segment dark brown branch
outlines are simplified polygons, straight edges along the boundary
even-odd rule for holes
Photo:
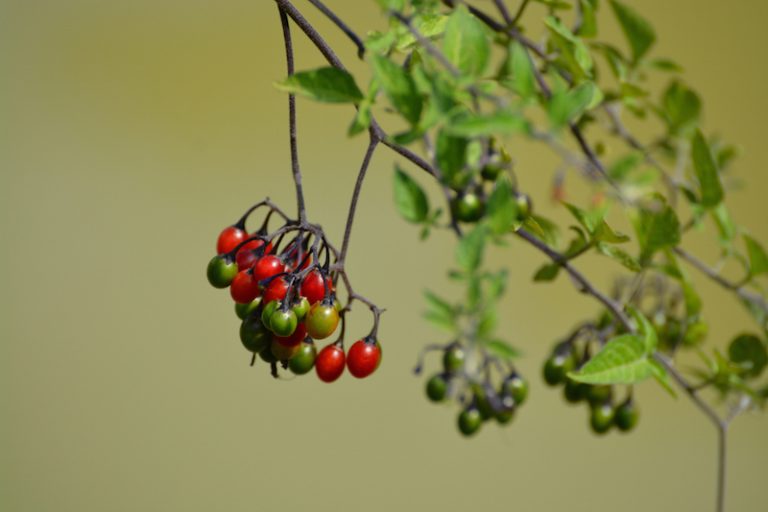
[[[363,183],[372,158],[379,141],[376,137],[372,135],[363,160],[361,166],[355,185],[349,209],[339,260],[339,264],[343,266],[345,263],[351,235],[352,227],[354,220],[357,206]]]
[[[308,1],[319,10],[327,17],[341,30],[342,30],[357,48],[357,54],[360,59],[363,59],[366,51],[364,44],[361,38],[345,23],[330,9],[319,0],[310,0]]]

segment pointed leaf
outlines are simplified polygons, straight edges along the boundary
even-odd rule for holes
[[[398,167],[396,167],[394,178],[394,196],[397,209],[403,218],[408,221],[415,223],[420,223],[426,220],[429,212],[429,205],[427,197],[422,188],[408,175]]]
[[[298,72],[288,77],[282,82],[275,84],[277,88],[293,94],[301,95],[317,101],[331,103],[357,103],[363,99],[363,94],[356,84],[353,77],[347,72],[334,67],[323,67],[314,70]]]
[[[457,247],[456,254],[456,258],[459,265],[464,271],[471,272],[477,270],[481,263],[486,239],[486,234],[484,226],[479,225],[472,231],[462,237]]]
[[[708,144],[701,131],[697,130],[693,137],[691,150],[694,167],[701,189],[701,205],[707,208],[711,208],[719,204],[723,198],[723,190],[721,184],[717,167]]]
[[[571,372],[567,375],[573,380],[593,384],[633,384],[643,381],[652,374],[651,366],[647,358],[643,342],[633,335],[622,335],[611,340],[593,357],[576,372]]]
[[[490,55],[490,43],[482,24],[476,17],[471,14],[465,5],[461,4],[451,14],[446,25],[443,43],[443,49],[446,57],[458,70],[467,75],[474,76],[480,76],[484,71],[489,61]]]
[[[381,87],[389,98],[394,108],[408,121],[413,125],[417,124],[421,115],[422,107],[422,101],[415,83],[412,77],[403,68],[386,58],[375,55],[372,60],[374,75]]]
[[[749,259],[750,273],[753,276],[768,272],[768,255],[765,250],[758,241],[748,235],[743,236],[746,245],[748,258]]]
[[[502,340],[495,339],[485,343],[484,346],[487,350],[497,357],[505,361],[510,361],[520,356],[520,352],[509,344]]]
[[[509,231],[517,219],[518,212],[517,203],[514,198],[512,187],[507,177],[502,174],[497,180],[493,190],[488,198],[486,207],[487,211],[486,218],[491,231],[496,234],[502,234]]]
[[[611,0],[611,5],[616,16],[629,43],[632,50],[633,58],[635,62],[639,61],[651,47],[655,41],[656,37],[653,27],[633,9],[616,0]]]

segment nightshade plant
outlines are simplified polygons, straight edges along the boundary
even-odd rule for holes
[[[262,229],[225,249],[212,261],[208,276],[215,286],[226,286],[244,272],[236,257],[251,242],[256,261],[277,253],[281,273],[260,274],[240,298],[232,288],[240,315],[272,330],[275,337],[291,332],[303,311],[301,283],[314,271],[321,285],[317,304],[337,304],[333,283],[342,278],[349,295],[341,318],[358,299],[374,313],[374,328],[358,345],[359,371],[367,375],[377,367],[382,352],[375,338],[381,309],[352,291],[343,267],[358,199],[373,153],[383,144],[427,176],[445,203],[433,209],[425,190],[403,165],[394,167],[394,199],[399,213],[427,239],[433,229],[451,229],[457,237],[456,266],[448,276],[466,288],[462,299],[454,302],[427,292],[427,319],[448,333],[445,343],[426,346],[415,370],[420,373],[430,352],[442,354],[442,369],[425,380],[427,397],[434,402],[453,400],[458,406],[458,428],[463,435],[474,435],[487,420],[507,424],[527,397],[528,383],[515,367],[516,348],[495,335],[498,302],[504,291],[507,272],[484,267],[484,254],[489,248],[525,243],[539,251],[545,260],[532,276],[535,282],[548,282],[565,273],[578,291],[596,300],[599,311],[556,342],[541,371],[547,384],[561,387],[566,402],[586,404],[594,433],[632,430],[640,419],[632,387],[651,377],[672,394],[685,394],[719,431],[717,510],[724,510],[726,433],[736,415],[764,406],[768,391],[764,378],[768,308],[765,291],[768,257],[761,244],[731,218],[724,199],[732,181],[729,172],[736,148],[701,130],[701,98],[684,80],[677,62],[654,55],[655,29],[634,8],[616,0],[520,0],[512,11],[503,0],[493,0],[491,7],[455,0],[377,0],[388,27],[362,38],[321,0],[306,0],[345,33],[372,71],[367,85],[350,74],[332,48],[290,0],[275,0],[283,27],[289,75],[276,86],[289,93],[292,167],[300,216],[295,221],[267,201],[259,204],[270,211]],[[319,227],[306,221],[296,143],[295,95],[356,107],[347,134],[368,134],[368,143],[354,189],[341,251],[335,250]],[[737,326],[726,351],[704,348],[708,327],[692,275],[699,272],[743,304],[755,320],[753,327]],[[519,168],[514,160],[520,144],[541,143],[561,161],[553,176],[552,197],[574,220],[563,227],[539,214],[524,189],[526,173],[541,170]],[[295,72],[289,23],[291,19],[329,62],[325,67]],[[601,291],[577,266],[577,260],[591,252],[605,257],[619,276],[611,293]],[[683,247],[687,235],[693,231],[712,234],[720,250],[720,260],[712,267]],[[598,38],[598,10],[607,8],[626,39],[617,43]],[[325,358],[324,380],[335,380],[343,369],[343,334]],[[591,199],[581,205],[566,195],[565,179],[572,174],[584,178]],[[286,367],[309,371],[311,360],[293,364],[293,352],[266,355],[276,375],[276,356]],[[683,373],[677,361],[682,350],[698,355],[701,365]],[[265,303],[272,279],[284,279],[278,299]],[[269,235],[266,226],[273,211],[285,225]],[[389,134],[376,119],[385,116],[399,130]],[[251,344],[246,331],[245,348],[262,352],[266,342]],[[738,270],[738,280],[723,277],[725,264]],[[635,129],[656,134],[642,142]],[[280,237],[291,232],[293,239],[280,248]],[[313,331],[326,337],[335,325]],[[250,304],[253,294],[263,297],[260,304]],[[614,228],[626,224],[632,236]],[[649,83],[665,83],[658,91]]]

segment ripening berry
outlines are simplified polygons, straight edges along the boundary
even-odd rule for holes
[[[317,351],[315,345],[310,341],[301,342],[295,355],[289,360],[289,368],[295,375],[303,375],[309,372],[314,368],[317,355]]]
[[[333,305],[320,302],[313,305],[306,317],[307,330],[309,334],[313,339],[320,340],[327,338],[336,330],[340,319],[338,311]]]
[[[347,356],[347,367],[352,375],[357,378],[364,378],[370,375],[377,369],[380,359],[380,351],[378,343],[372,338],[358,340],[349,349]]]

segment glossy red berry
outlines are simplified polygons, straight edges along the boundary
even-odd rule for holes
[[[237,303],[246,304],[251,302],[261,293],[257,283],[252,278],[250,271],[246,270],[238,273],[233,280],[230,286],[230,292],[232,297]]]
[[[312,270],[303,280],[300,289],[300,294],[308,299],[311,305],[316,303],[324,299],[326,290],[324,282],[328,282],[329,293],[333,291],[333,283],[330,277],[324,278],[319,270]]]
[[[282,301],[286,296],[289,288],[286,279],[279,277],[280,278],[273,279],[265,289],[262,295],[264,303],[267,304],[272,301]]]
[[[217,253],[222,254],[227,253],[233,250],[242,242],[247,239],[248,236],[246,232],[236,226],[229,226],[222,231],[219,236],[217,242]]]
[[[258,260],[253,267],[253,278],[256,283],[259,283],[285,271],[285,266],[281,259],[274,255],[266,255]]]
[[[279,343],[283,345],[291,347],[298,345],[305,340],[307,333],[306,325],[301,321],[296,327],[295,331],[291,335],[286,337],[281,337],[274,334],[274,340]]]
[[[361,339],[354,343],[350,348],[347,355],[347,367],[352,375],[357,378],[365,378],[374,372],[377,368],[379,364],[381,353],[378,344],[373,340],[367,340]]]
[[[268,252],[268,249],[263,251],[257,250],[264,245],[264,240],[256,239],[246,243],[238,249],[236,256],[236,260],[239,270],[245,270],[253,267],[253,266],[259,259],[261,255]]]
[[[345,367],[345,355],[343,350],[334,343],[325,347],[320,351],[315,362],[316,372],[321,381],[329,383],[333,382],[341,376]]]

